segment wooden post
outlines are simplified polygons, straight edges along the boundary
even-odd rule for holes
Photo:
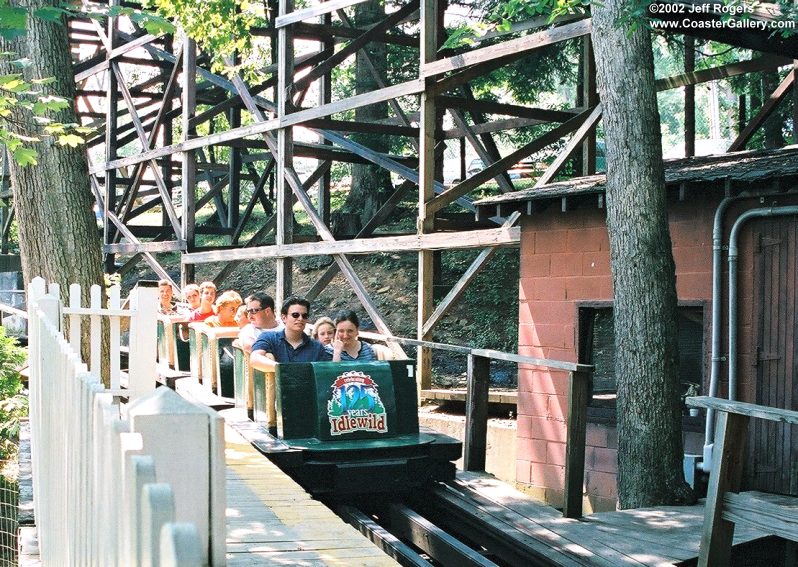
[[[118,24],[117,17],[109,17],[107,24],[108,44],[106,48],[106,59],[108,63],[106,106],[105,151],[106,162],[116,159],[117,155],[117,148],[118,88],[116,76],[112,69],[112,62],[111,53],[114,47]],[[103,212],[103,220],[104,244],[111,244],[115,241],[116,230],[106,211],[116,212],[116,171],[108,168],[105,172],[105,206]],[[115,273],[115,257],[113,253],[106,253],[104,257],[104,269],[106,273]],[[119,6],[119,0],[109,0],[109,7]]]
[[[189,253],[194,250],[195,242],[195,224],[196,150],[183,152],[181,177],[183,214],[182,215],[182,231],[181,238],[186,242],[186,249]],[[182,102],[181,125],[183,140],[185,142],[195,135],[195,131],[191,126],[190,122],[194,117],[196,110],[196,43],[187,36],[184,41],[183,54]],[[181,264],[181,287],[194,282],[195,274],[194,264]]]
[[[276,245],[289,244],[293,242],[293,233],[292,192],[287,179],[287,169],[293,167],[293,149],[292,126],[278,128],[277,133],[276,177],[277,207],[276,214],[277,218]],[[288,88],[293,82],[294,58],[292,26],[284,26],[278,30],[278,82],[276,103],[278,120],[282,121],[292,107],[291,93]],[[279,306],[292,293],[292,269],[293,263],[291,258],[278,258],[276,262],[276,280],[275,303]],[[293,0],[279,0],[279,17],[293,12]]]
[[[713,451],[713,460],[705,506],[705,515],[699,553],[699,567],[704,567],[729,564],[735,523],[722,519],[723,494],[728,491],[739,492],[742,476],[748,420],[748,416],[718,411],[716,421],[715,445]]]
[[[486,462],[489,379],[490,371],[490,358],[468,354],[466,408],[465,418],[464,471],[484,471]]]
[[[695,84],[685,85],[684,98],[684,131],[685,157],[691,157],[695,155]],[[686,74],[691,73],[695,71],[695,37],[684,35],[684,69]]]
[[[427,203],[434,198],[435,170],[435,138],[436,108],[434,95],[430,91],[431,84],[427,84],[421,96],[421,111],[419,138],[419,204],[417,228],[419,234],[432,232],[434,223],[434,214],[427,214]],[[425,323],[433,311],[433,251],[419,251],[418,256],[418,295],[417,340],[431,340],[431,332],[423,332]],[[420,62],[422,66],[436,59],[438,39],[438,0],[422,0],[420,11],[421,17]],[[431,350],[420,346],[417,350],[417,375],[420,389],[430,388],[431,383]]]
[[[596,80],[596,69],[592,44],[591,35],[583,36],[583,51],[582,56],[583,60],[582,97],[586,108],[592,108],[599,102],[598,98]],[[593,175],[596,171],[596,159],[597,155],[596,142],[596,131],[594,125],[586,136],[582,145],[582,175]]]
[[[587,413],[590,373],[575,371],[570,374],[565,467],[565,482],[563,516],[570,518],[580,518],[582,514],[582,505],[585,459],[585,452]]]
[[[318,184],[318,200],[317,209],[320,217],[325,225],[329,227],[331,215],[330,206],[331,170],[328,168],[320,178]],[[332,71],[326,72],[319,83],[319,105],[329,104],[332,99]],[[332,53],[334,50],[334,41],[329,38],[325,38],[321,43],[322,50]],[[327,25],[331,25],[331,14],[325,14],[321,18],[323,24]],[[332,146],[332,143],[322,136],[320,136],[320,143],[323,145]]]

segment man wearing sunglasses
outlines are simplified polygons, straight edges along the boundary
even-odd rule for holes
[[[278,331],[284,328],[283,323],[276,319],[274,299],[268,294],[261,292],[256,292],[245,299],[246,307],[245,314],[248,320],[248,324],[241,329],[238,339],[241,346],[245,353],[250,354],[252,350],[253,345],[261,334],[265,331]]]
[[[281,318],[285,328],[278,331],[269,331],[262,333],[253,345],[250,360],[253,367],[266,372],[274,372],[276,363],[328,361],[332,359],[331,354],[325,350],[321,343],[310,337],[303,331],[310,315],[310,303],[304,298],[293,296],[285,301],[281,308]]]

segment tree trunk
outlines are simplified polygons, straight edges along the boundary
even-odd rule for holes
[[[599,95],[604,107],[604,126],[607,160],[607,223],[609,234],[614,294],[618,436],[618,487],[620,508],[630,508],[681,503],[692,500],[692,493],[684,480],[682,469],[683,451],[681,431],[680,382],[678,374],[675,271],[667,218],[663,164],[650,35],[643,25],[631,31],[629,25],[619,23],[621,15],[631,9],[631,0],[609,0],[593,7],[593,35]]]
[[[358,214],[360,222],[358,228],[367,222],[386,201],[392,190],[389,172],[378,165],[352,164],[352,183],[351,190],[344,207],[343,211]],[[384,79],[386,75],[387,59],[385,44],[370,41],[356,56],[356,94],[368,93],[380,88],[373,77],[362,51],[366,51],[378,74]],[[355,25],[360,29],[367,29],[386,17],[383,0],[370,0],[355,6]],[[388,105],[384,102],[356,109],[355,118],[358,122],[382,119],[388,117]],[[388,152],[390,148],[389,140],[385,135],[375,134],[360,134],[352,136],[353,140],[379,152]]]
[[[69,285],[76,282],[83,288],[83,304],[88,304],[90,285],[103,283],[99,234],[92,208],[93,202],[84,147],[60,146],[53,138],[44,137],[33,146],[38,152],[38,165],[21,167],[12,160],[10,171],[14,203],[19,229],[19,239],[23,271],[26,283],[36,276],[61,284],[62,299],[66,299]],[[54,77],[54,82],[39,87],[43,94],[60,96],[75,101],[75,86],[66,25],[42,20],[29,15],[40,7],[59,5],[53,0],[12,0],[10,5],[28,9],[27,35],[10,42],[0,41],[0,48],[30,59],[31,65],[24,70],[26,80]],[[8,126],[20,133],[37,134],[41,131],[28,112],[16,107]],[[51,116],[55,121],[67,124],[78,122],[74,106]],[[19,72],[5,61],[0,61],[0,74]]]

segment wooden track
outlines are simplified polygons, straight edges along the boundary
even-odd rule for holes
[[[374,546],[368,539],[338,517],[328,508],[312,498],[298,485],[255,449],[228,425],[225,429],[227,473],[227,562],[228,566],[279,564],[325,566],[388,566],[398,564]]]

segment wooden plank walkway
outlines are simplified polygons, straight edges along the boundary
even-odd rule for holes
[[[592,514],[580,520],[564,518],[554,509],[534,500],[488,474],[459,472],[450,491],[490,518],[498,527],[515,531],[520,539],[527,539],[531,548],[543,553],[553,565],[616,567],[625,566],[665,567],[697,557],[703,522],[704,502],[691,506],[668,506]],[[734,533],[734,545],[760,538],[768,534],[741,525]]]
[[[347,524],[321,503],[312,499],[303,489],[255,449],[231,427],[225,426],[227,476],[227,562],[229,566],[278,564],[300,566],[360,566],[377,567],[398,565],[393,559],[386,555],[354,528]]]

